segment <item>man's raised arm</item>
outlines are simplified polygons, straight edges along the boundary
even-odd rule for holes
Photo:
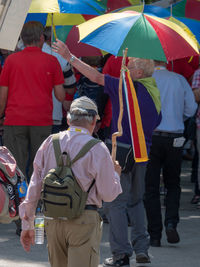
[[[58,53],[64,58],[74,67],[81,73],[85,76],[92,81],[101,85],[104,86],[104,74],[102,74],[92,67],[83,62],[73,55],[71,53],[68,48],[66,44],[59,40],[55,41],[52,46],[53,50],[54,51]]]

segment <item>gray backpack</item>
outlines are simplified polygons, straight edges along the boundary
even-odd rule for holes
[[[53,134],[53,142],[55,157],[56,157],[57,167],[49,171],[43,180],[42,192],[41,193],[41,198],[43,205],[43,210],[44,216],[48,217],[57,218],[64,217],[68,219],[73,219],[79,217],[84,211],[88,195],[89,192],[95,181],[94,178],[87,192],[84,192],[78,183],[71,168],[72,164],[85,155],[93,146],[102,141],[95,139],[91,139],[88,143],[87,142],[72,161],[69,156],[66,152],[61,152],[59,140],[59,134]]]

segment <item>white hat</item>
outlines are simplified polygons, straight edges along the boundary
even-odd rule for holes
[[[86,115],[95,115],[97,116],[97,120],[100,120],[100,118],[98,114],[98,110],[97,106],[93,100],[85,96],[78,98],[73,101],[70,107],[70,113],[74,113],[72,114],[78,113],[77,111],[81,109],[84,113],[81,114],[88,116]]]

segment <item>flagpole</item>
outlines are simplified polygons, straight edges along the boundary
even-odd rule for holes
[[[122,73],[124,70],[128,49],[127,47],[124,52],[123,50],[123,56],[121,68],[119,84],[119,105],[120,111],[119,109],[118,126],[118,132],[113,133],[112,136],[112,154],[111,152],[112,160],[115,161],[116,159],[116,153],[117,149],[116,138],[122,136],[123,133],[122,124],[121,125],[123,114],[123,104],[122,87]]]

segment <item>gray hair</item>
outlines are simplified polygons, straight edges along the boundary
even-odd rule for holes
[[[67,114],[67,118],[69,121],[69,123],[76,123],[77,125],[77,126],[81,124],[87,123],[91,124],[93,122],[94,118],[95,115],[88,115],[88,113],[85,109],[79,108],[75,108],[74,107],[73,112],[70,113],[69,111]]]
[[[153,60],[151,59],[135,58],[131,58],[128,60],[132,60],[134,64],[134,67],[137,69],[141,69],[144,71],[144,75],[145,79],[147,77],[151,77],[154,71],[154,69],[155,65]]]

